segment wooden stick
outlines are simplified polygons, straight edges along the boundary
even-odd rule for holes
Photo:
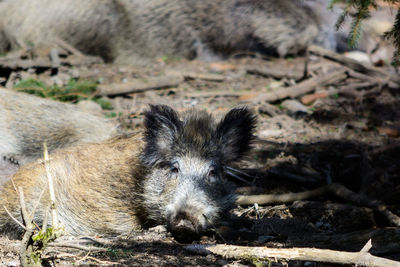
[[[361,206],[366,206],[371,208],[385,216],[391,223],[399,227],[400,225],[400,217],[394,214],[390,211],[387,208],[381,201],[375,200],[370,200],[367,196],[360,194],[355,193],[348,189],[344,186],[340,184],[335,183],[330,185],[329,186],[329,191],[333,193],[337,196],[345,200],[353,202]]]
[[[50,170],[48,152],[47,146],[46,142],[43,143],[44,151],[44,164],[48,181],[50,200],[50,209],[52,217],[52,226],[55,230],[58,226],[58,219],[56,205],[55,194],[53,180]]]
[[[236,204],[241,205],[252,205],[256,203],[260,205],[282,203],[293,202],[297,200],[303,200],[311,198],[325,194],[329,192],[334,194],[339,197],[347,201],[353,202],[360,206],[366,206],[371,208],[385,216],[388,221],[394,225],[400,226],[400,217],[394,214],[390,211],[387,208],[382,202],[375,200],[370,200],[366,195],[358,194],[348,189],[344,186],[340,184],[335,183],[330,185],[329,185],[318,188],[314,190],[306,191],[298,193],[276,194],[250,195],[239,195]]]
[[[245,66],[245,70],[249,73],[251,74],[255,74],[267,77],[272,77],[276,79],[279,79],[286,78],[298,80],[302,78],[303,78],[304,74],[303,72],[298,70],[292,69],[277,69],[276,67],[272,68],[263,67],[255,66]]]
[[[248,92],[238,92],[220,91],[215,91],[211,92],[202,92],[186,93],[185,95],[186,97],[197,98],[204,97],[202,98],[217,97],[232,97],[237,98],[243,95],[248,94]]]
[[[25,232],[22,239],[19,253],[19,257],[21,265],[21,266],[25,267],[29,267],[28,259],[31,255],[30,254],[31,251],[29,249],[30,245],[30,241],[34,232],[34,227],[35,227],[32,221],[33,218],[27,216],[29,216],[27,212],[26,207],[24,196],[24,192],[22,188],[23,187],[18,187],[19,199],[19,200],[21,207],[22,218],[25,226]]]
[[[186,72],[183,73],[184,78],[189,79],[198,79],[202,80],[218,82],[222,82],[225,80],[225,76],[219,74],[215,74],[209,73],[208,74],[204,73]]]
[[[47,69],[52,67],[52,62],[47,58],[38,58],[33,60],[31,59],[20,59],[14,58],[16,59],[3,58],[5,59],[0,59],[0,69],[2,68],[6,68],[14,70],[20,69],[39,68],[45,68]]]
[[[355,60],[336,53],[332,51],[315,45],[312,45],[308,48],[310,53],[320,56],[324,57],[333,61],[337,62],[354,70],[368,75],[371,75],[378,78],[387,77],[393,82],[400,84],[400,76],[391,74],[380,69],[371,66],[365,65]]]
[[[272,204],[283,203],[293,202],[298,200],[302,200],[309,199],[314,197],[319,196],[327,192],[329,186],[324,186],[314,190],[306,191],[298,193],[274,194],[250,195],[240,195],[236,201],[236,204],[241,205],[252,205],[256,203],[260,205]]]
[[[330,73],[303,81],[293,86],[281,89],[277,91],[261,94],[252,102],[273,102],[284,99],[289,97],[291,98],[295,98],[308,93],[316,89],[317,87],[339,82],[347,77],[346,70],[344,69],[340,69]]]
[[[224,257],[240,259],[248,259],[249,257],[281,259],[290,260],[296,260],[343,264],[353,264],[357,266],[380,267],[400,267],[400,262],[374,256],[366,251],[364,251],[370,247],[369,241],[365,247],[359,252],[348,252],[325,249],[307,248],[278,248],[256,247],[251,247],[219,244],[210,246],[204,245],[191,245],[184,247],[189,251],[201,254],[208,254],[213,253]]]
[[[105,85],[99,85],[97,89],[97,95],[110,96],[124,95],[126,94],[142,92],[166,88],[175,87],[179,85],[183,80],[183,76],[164,76],[160,77],[153,77],[145,79],[135,79],[132,81],[125,83],[120,83]]]
[[[4,208],[6,212],[11,218],[12,219],[20,226],[25,230],[26,230],[26,227],[13,216],[4,205],[3,208]]]

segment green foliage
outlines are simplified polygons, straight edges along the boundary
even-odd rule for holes
[[[351,17],[351,29],[348,40],[348,45],[352,48],[356,46],[359,39],[361,35],[362,29],[362,21],[369,17],[371,8],[376,9],[378,5],[375,0],[331,0],[329,6],[330,9],[336,4],[344,4],[344,8],[343,12],[336,22],[336,29],[338,30],[349,17]],[[396,50],[393,56],[392,64],[400,67],[400,11],[398,9],[395,22],[391,30],[385,33],[385,38],[392,40],[395,46]],[[398,7],[400,3],[400,0],[382,0],[390,4],[394,7]]]
[[[335,94],[331,94],[330,97],[334,99],[338,99],[339,98],[339,94],[337,93],[333,93]]]
[[[241,255],[241,258],[246,261],[251,263],[252,264],[256,267],[269,267],[272,265],[272,261],[270,259],[266,258],[259,258],[255,256],[251,255]]]
[[[43,266],[42,255],[49,243],[53,241],[59,237],[64,233],[64,227],[56,228],[50,227],[45,230],[41,230],[32,236],[27,248],[26,249],[26,260],[27,266],[32,266],[34,267],[39,266]]]
[[[113,108],[112,104],[108,101],[98,97],[95,97],[91,99],[93,100],[93,101],[97,103],[101,106],[103,110],[112,110]]]
[[[52,227],[48,227],[45,231],[42,230],[40,231],[36,234],[32,236],[32,240],[35,242],[40,243],[42,247],[46,247],[49,242],[53,241],[61,235],[59,234],[63,232],[63,230],[62,228],[58,229],[56,229]]]
[[[107,118],[114,118],[118,116],[119,117],[120,117],[124,114],[121,112],[118,113],[118,114],[115,112],[108,112],[110,113],[106,113],[105,116]]]
[[[165,55],[160,58],[164,63],[171,63],[176,62],[182,60],[182,57],[178,56],[171,56]]]
[[[104,109],[108,110],[112,109],[111,103],[99,97],[93,96],[96,91],[97,86],[96,82],[90,80],[80,79],[70,79],[64,87],[60,87],[56,85],[49,86],[42,82],[31,78],[23,80],[14,85],[14,89],[27,93],[35,95],[40,97],[47,98],[64,102],[78,102],[82,100],[90,99],[96,102]]]

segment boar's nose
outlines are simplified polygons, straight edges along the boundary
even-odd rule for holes
[[[188,242],[197,238],[198,238],[200,225],[198,219],[191,215],[190,211],[179,211],[175,216],[171,216],[170,220],[168,220],[168,225],[170,232],[174,235],[175,239],[181,242]]]

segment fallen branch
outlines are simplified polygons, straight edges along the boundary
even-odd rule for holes
[[[55,242],[48,244],[48,247],[57,248],[69,248],[86,251],[99,252],[105,252],[109,250],[108,248],[97,247],[81,245],[68,243],[58,242]]]
[[[325,75],[322,75],[315,78],[311,78],[301,82],[295,85],[272,92],[262,94],[258,95],[256,99],[252,102],[273,102],[284,99],[289,97],[291,98],[295,98],[308,93],[316,89],[317,87],[339,82],[347,77],[346,70],[344,69],[339,69]]]
[[[48,69],[52,68],[52,62],[47,58],[38,58],[33,60],[31,59],[27,59],[7,58],[3,58],[5,59],[0,59],[0,69],[10,69],[15,70],[35,68],[43,68]]]
[[[354,70],[365,74],[373,76],[378,78],[387,77],[393,82],[399,85],[400,83],[400,76],[391,74],[380,69],[371,66],[365,65],[355,60],[336,53],[332,51],[315,45],[311,45],[308,49],[309,52],[316,55],[321,56],[330,60],[337,62]]]
[[[168,70],[166,73],[167,76],[180,76],[184,78],[184,79],[193,80],[197,80],[195,79],[210,81],[218,82],[222,82],[225,80],[225,76],[220,74],[212,73],[200,73],[189,71]]]
[[[189,93],[185,94],[186,97],[193,98],[198,98],[203,97],[201,98],[218,97],[232,97],[237,98],[247,93],[234,92],[224,91],[214,91],[212,92],[199,92]]]
[[[188,72],[184,72],[180,74],[186,79],[198,79],[202,80],[218,82],[222,82],[225,80],[225,76],[218,74],[210,74],[202,73]]]
[[[153,77],[145,79],[135,79],[132,81],[125,83],[118,83],[106,85],[99,85],[97,91],[97,95],[108,96],[113,96],[129,94],[134,93],[144,92],[146,91],[174,87],[178,86],[183,80],[183,76],[163,76],[161,77]]]
[[[79,263],[86,260],[91,260],[102,265],[103,266],[109,265],[113,265],[113,266],[117,265],[117,262],[114,262],[102,260],[96,258],[88,255],[83,256],[85,257],[80,257],[76,255],[69,253],[64,252],[56,255],[46,256],[42,257],[45,259],[54,261],[55,260],[63,260],[66,258],[72,258],[78,262],[76,263]]]
[[[327,192],[328,185],[314,190],[306,191],[298,193],[274,194],[250,195],[240,195],[236,201],[236,205],[253,205],[256,203],[260,205],[272,204],[285,203],[293,202],[299,200],[304,200],[316,197],[321,195]]]
[[[400,217],[394,214],[390,211],[387,208],[381,201],[375,200],[370,200],[366,195],[358,194],[348,189],[344,186],[336,183],[330,185],[318,188],[314,190],[306,191],[298,193],[276,194],[250,195],[251,196],[239,195],[236,204],[241,205],[252,205],[256,203],[260,205],[271,204],[284,203],[293,202],[297,200],[302,200],[309,199],[314,197],[323,195],[327,193],[332,193],[343,200],[350,201],[358,205],[368,207],[380,213],[391,223],[396,226],[400,226]]]
[[[289,69],[277,69],[276,66],[273,68],[262,67],[254,66],[245,66],[245,69],[247,73],[260,75],[266,77],[271,77],[277,79],[287,78],[292,79],[298,80],[302,78],[303,78],[304,74],[303,72],[295,69],[287,70]]]
[[[329,97],[327,96],[338,94],[351,97],[355,99],[360,99],[365,95],[375,93],[377,92],[371,90],[366,93],[358,91],[358,89],[368,88],[373,87],[378,85],[380,84],[376,81],[372,81],[374,82],[367,82],[355,83],[340,87],[339,89],[332,89],[328,91],[322,91],[317,93],[311,94],[306,95],[301,98],[301,102],[306,105],[307,105],[313,102],[318,99]]]
[[[384,216],[393,224],[400,227],[400,218],[387,209],[386,205],[384,205],[381,201],[368,199],[365,195],[355,193],[348,189],[342,185],[338,184],[332,184],[328,186],[330,192],[334,193],[337,196],[347,201],[353,202],[361,206],[366,206],[371,208],[380,213]]]
[[[52,69],[56,68],[60,65],[71,65],[75,66],[82,65],[89,65],[97,63],[102,63],[101,58],[94,56],[86,56],[82,57],[73,55],[62,59],[58,57],[58,59],[54,58],[59,55],[54,54],[58,51],[53,50],[50,54],[49,58],[45,57],[41,57],[33,59],[21,59],[18,57],[13,56],[2,58],[0,60],[0,69],[10,69],[16,71],[16,70],[39,69]]]
[[[313,247],[334,248],[345,250],[352,250],[355,248],[360,247],[371,238],[374,245],[370,252],[376,255],[392,255],[397,254],[400,249],[400,229],[397,227],[385,227],[387,228],[368,229],[338,234],[327,233],[313,234],[308,236],[307,240],[294,236],[289,237],[295,246],[305,246],[311,243]]]
[[[189,251],[200,254],[208,254],[213,253],[224,257],[240,259],[247,259],[256,257],[262,259],[267,258],[291,260],[309,261],[330,263],[343,264],[353,264],[358,266],[379,267],[400,267],[400,262],[387,259],[371,255],[368,251],[372,247],[370,239],[360,252],[345,252],[326,249],[306,248],[278,248],[256,247],[251,247],[228,245],[220,245],[222,244],[208,246],[206,245],[191,245],[184,247]]]

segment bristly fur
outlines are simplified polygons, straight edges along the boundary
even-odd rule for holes
[[[67,232],[76,235],[109,235],[126,234],[138,227],[154,225],[156,223],[165,224],[172,233],[183,238],[192,234],[198,234],[208,229],[233,207],[235,200],[235,192],[231,183],[226,179],[224,170],[227,165],[238,159],[249,149],[256,120],[246,108],[236,108],[227,113],[222,120],[216,120],[206,111],[190,110],[180,115],[168,106],[152,105],[145,115],[145,132],[111,139],[100,143],[86,144],[62,149],[50,155],[50,171],[56,185],[55,193],[60,222],[64,225]],[[47,173],[42,163],[37,161],[21,167],[13,177],[13,183],[8,180],[0,190],[0,207],[6,206],[14,217],[20,219],[20,209],[13,185],[23,187],[28,209],[33,207],[47,181]],[[18,234],[15,223],[4,210],[0,208],[0,232]],[[43,220],[43,211],[48,203],[49,196],[47,190],[42,198],[34,220],[40,225]]]
[[[179,119],[178,115],[174,110],[167,106],[160,105],[156,106],[151,105],[150,110],[145,113],[145,140],[146,144],[142,160],[149,165],[171,161],[174,157],[189,154],[198,156],[202,158],[213,158],[225,164],[239,159],[250,149],[250,145],[255,135],[253,135],[256,122],[255,118],[246,107],[232,109],[220,122],[215,122],[214,118],[208,113],[204,111],[192,110],[183,114],[183,119]]]
[[[62,39],[83,52],[100,56],[107,61],[116,61],[122,63],[146,64],[152,59],[163,56],[175,56],[208,60],[219,59],[239,52],[254,51],[282,56],[302,53],[314,39],[326,47],[334,47],[333,24],[328,23],[331,15],[326,9],[326,5],[317,5],[323,0],[305,1],[281,0],[201,0],[117,0],[109,1],[87,0],[83,1],[73,0],[54,1],[50,0],[0,0],[0,53],[22,46],[29,41],[36,45],[51,44],[56,40]]]
[[[247,108],[243,107],[244,108],[236,108],[231,110],[224,118],[219,124],[216,131],[217,132],[219,141],[221,146],[221,150],[225,158],[224,161],[229,162],[237,160],[243,156],[246,152],[250,150],[250,145],[254,138],[254,131],[256,123],[256,118]]]
[[[179,118],[177,113],[171,108],[165,105],[150,105],[150,110],[144,113],[145,117],[144,122],[145,130],[145,141],[146,145],[144,151],[142,159],[144,163],[151,166],[154,165],[167,156],[166,155],[177,139],[180,135],[182,130],[182,123]]]

